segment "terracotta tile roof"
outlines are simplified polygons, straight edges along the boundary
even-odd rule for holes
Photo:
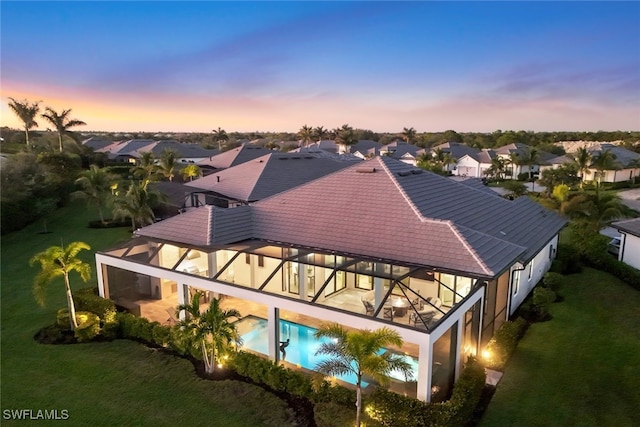
[[[494,277],[510,267],[516,260],[525,261],[539,251],[565,225],[565,220],[524,197],[511,201],[488,194],[483,190],[423,171],[388,157],[380,157],[355,165],[242,208],[222,209],[208,207],[198,209],[137,231],[141,235],[196,244],[206,242],[214,244],[252,238],[372,258],[376,258],[432,267],[486,277]],[[184,218],[188,226],[180,225],[180,232],[163,230],[173,228],[173,220]],[[213,216],[204,214],[198,211],[212,212]],[[204,233],[214,233],[206,238],[202,237]]]

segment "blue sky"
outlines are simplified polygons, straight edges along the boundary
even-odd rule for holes
[[[381,132],[398,132],[405,126],[432,132],[453,129],[458,131],[531,130],[640,130],[640,2],[94,2],[0,2],[1,23],[1,125],[20,125],[7,109],[7,97],[37,101],[57,109],[72,108],[75,116],[87,122],[86,130],[159,131],[209,131],[219,126],[229,131],[297,131],[303,124],[332,128],[345,124]]]

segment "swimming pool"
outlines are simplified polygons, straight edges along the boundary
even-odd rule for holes
[[[280,341],[291,340],[286,348],[286,354],[285,361],[313,371],[318,363],[330,357],[326,355],[314,355],[323,342],[329,342],[329,338],[315,339],[314,335],[317,330],[307,326],[280,319]],[[237,322],[239,332],[243,340],[243,348],[266,355],[268,355],[268,343],[267,320],[253,316],[248,316]],[[418,365],[417,359],[408,355],[402,355],[412,367],[414,382],[417,377]],[[357,379],[354,373],[335,377],[338,379],[352,384],[356,384]],[[401,381],[405,381],[404,374],[394,370],[389,377]],[[380,354],[384,353],[388,349],[381,349]],[[363,381],[362,388],[369,384]]]

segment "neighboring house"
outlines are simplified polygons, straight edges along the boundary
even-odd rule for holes
[[[380,155],[380,149],[384,146],[377,141],[369,140],[359,140],[358,142],[350,147],[350,153],[362,159],[368,159]]]
[[[403,156],[408,155],[412,156],[415,159],[420,151],[424,150],[414,145],[401,141],[396,141],[386,145],[379,149],[379,155],[388,156],[397,159],[401,159]]]
[[[206,149],[196,144],[187,144],[172,140],[161,140],[148,145],[131,153],[133,157],[140,158],[143,152],[151,152],[156,159],[160,159],[162,156],[165,150],[171,150],[177,153],[179,163],[197,163],[201,161],[217,155],[220,153],[218,149]]]
[[[198,200],[205,198],[202,194],[207,192],[200,189],[180,183],[167,181],[153,182],[149,183],[149,188],[154,191],[161,193],[167,198],[158,205],[153,208],[156,220],[166,219],[184,212],[187,208],[198,207],[204,205]]]
[[[453,171],[453,175],[472,178],[483,178],[486,176],[485,171],[490,168],[492,159],[496,157],[496,153],[490,149],[484,149],[474,153],[466,154],[459,158],[456,163],[455,167]]]
[[[615,156],[614,165],[616,168],[604,171],[601,181],[610,183],[634,180],[640,176],[640,154],[613,144],[593,142],[586,146],[593,159],[597,158],[603,151],[608,150]],[[558,157],[549,162],[551,167],[557,168],[560,164],[572,163],[573,159],[569,156],[570,152],[568,155]],[[583,181],[591,181],[597,179],[597,170],[591,167],[583,177]]]
[[[528,165],[520,163],[520,159],[525,159],[534,147],[520,143],[513,143],[494,149],[496,155],[504,159],[507,165],[507,169],[514,180],[521,174],[530,173],[535,176],[539,175],[542,166],[549,164],[549,162],[557,157],[556,155],[536,149],[537,155],[537,160],[534,164]]]
[[[109,160],[128,163],[135,163],[138,156],[137,151],[145,151],[144,148],[149,146],[156,141],[149,139],[133,139],[131,140],[114,142],[109,145],[93,150],[96,152],[106,153]]]
[[[196,163],[199,166],[203,169],[207,169],[209,172],[222,169],[226,169],[260,157],[273,152],[273,151],[260,146],[245,143],[238,147],[221,153],[206,159],[204,159]]]
[[[620,240],[620,245],[618,253],[618,260],[624,262],[632,267],[640,270],[640,218],[635,218],[635,219],[620,221],[612,223],[612,227],[616,229],[621,233]]]
[[[345,168],[350,166],[353,162],[338,161],[309,154],[297,153],[281,153],[273,152],[233,167],[219,171],[205,177],[189,182],[187,186],[211,192],[203,199],[201,194],[201,204],[208,204],[225,205],[213,202],[222,198],[227,200],[226,207],[232,207],[252,203]],[[338,158],[341,156],[333,155]]]
[[[106,147],[112,144],[113,142],[111,141],[98,136],[94,136],[89,138],[82,141],[81,144],[90,148],[94,150],[95,151],[97,151]]]
[[[525,197],[509,201],[469,183],[460,183],[383,156],[354,165],[254,203],[230,209],[204,206],[135,231],[136,237],[121,246],[95,254],[100,294],[139,314],[162,322],[196,290],[205,291],[204,305],[210,296],[223,295],[222,307],[237,308],[243,316],[238,324],[247,349],[290,367],[314,370],[313,349],[302,348],[302,327],[312,335],[313,329],[326,322],[337,322],[347,327],[374,329],[386,326],[400,333],[404,346],[384,350],[403,354],[413,367],[414,381],[392,374],[391,390],[427,401],[446,400],[469,355],[478,355],[498,329],[518,307],[550,267],[565,220]],[[284,335],[292,340],[283,361],[278,344]],[[312,160],[279,160],[275,156],[268,161],[300,163]]]
[[[477,166],[475,171],[471,169],[467,170],[466,167],[474,167],[464,162],[474,162],[469,159],[465,160],[461,165],[460,160],[467,156],[472,156],[480,152],[480,150],[466,145],[462,143],[452,142],[445,142],[447,143],[440,144],[431,148],[430,151],[433,155],[439,150],[450,155],[451,158],[454,163],[446,166],[445,170],[455,175],[474,177],[483,177],[477,174],[480,169]],[[462,173],[458,170],[460,166],[463,166]]]

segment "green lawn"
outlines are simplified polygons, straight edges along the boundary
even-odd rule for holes
[[[283,401],[255,386],[233,381],[216,382],[203,380],[197,377],[191,364],[185,360],[165,355],[130,341],[118,340],[113,342],[55,346],[37,344],[32,337],[41,327],[53,323],[57,309],[66,305],[61,281],[53,283],[49,290],[46,308],[37,307],[31,292],[31,285],[38,269],[29,267],[28,260],[34,254],[52,245],[80,240],[90,244],[93,250],[81,256],[95,268],[93,252],[110,246],[129,237],[125,229],[97,230],[87,228],[86,223],[97,216],[95,212],[87,212],[85,205],[78,204],[56,211],[48,220],[49,234],[38,234],[44,228],[41,221],[21,231],[1,237],[1,409],[68,410],[70,420],[76,425],[153,425],[278,426],[291,425],[288,407]],[[86,286],[74,272],[71,279],[73,289]],[[95,273],[89,284],[96,284]],[[2,426],[13,423],[2,419]],[[16,426],[26,423],[15,421]]]
[[[640,426],[640,293],[608,274],[587,268],[582,274],[567,276],[560,293],[565,299],[551,306],[552,321],[533,324],[519,344],[481,422],[481,426]]]

